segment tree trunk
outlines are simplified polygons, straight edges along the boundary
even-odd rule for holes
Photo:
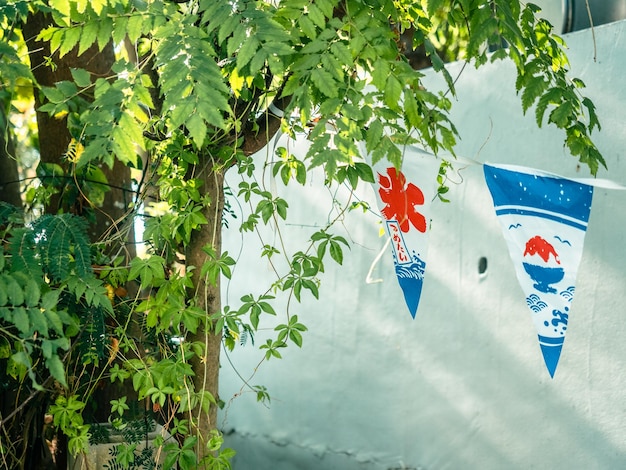
[[[206,311],[205,322],[200,325],[196,333],[189,335],[189,341],[198,341],[205,345],[205,353],[203,358],[194,357],[192,361],[192,367],[195,374],[194,379],[195,391],[205,390],[209,392],[218,400],[218,388],[219,360],[221,345],[221,332],[214,333],[213,328],[213,322],[209,319],[210,315],[217,312],[221,309],[220,298],[220,286],[219,277],[216,285],[212,285],[204,278],[200,276],[201,267],[206,260],[206,256],[202,249],[206,245],[210,246],[216,253],[217,258],[221,253],[222,215],[224,204],[223,175],[222,171],[206,167],[197,177],[202,179],[204,192],[211,196],[211,203],[203,212],[209,224],[200,230],[194,232],[186,251],[186,266],[195,266],[193,277],[197,305]],[[217,406],[211,405],[209,414],[204,413],[199,410],[194,410],[194,418],[199,418],[196,434],[199,438],[197,454],[199,460],[208,453],[206,444],[212,430],[216,428],[217,414]]]
[[[35,40],[40,31],[51,24],[50,18],[40,12],[30,16],[23,28],[25,38],[29,51],[32,71],[39,85],[51,87],[59,81],[72,80],[70,68],[80,68],[88,71],[97,78],[110,76],[115,57],[113,44],[109,43],[101,52],[94,45],[79,56],[76,48],[61,58],[56,54],[50,54],[49,43]],[[105,166],[101,168],[110,184],[109,190],[106,194],[103,205],[96,209],[95,222],[90,226],[89,234],[92,241],[97,241],[104,235],[124,231],[128,247],[134,255],[134,231],[123,227],[123,220],[132,197],[130,169],[116,159],[113,169]],[[40,158],[41,162],[62,164],[62,158],[66,153],[71,139],[66,118],[59,119],[37,111],[37,118],[40,147]],[[61,209],[68,212],[71,208],[58,206],[62,203],[56,198],[47,211],[55,214]],[[40,93],[34,91],[36,110],[43,104]],[[48,67],[46,57],[54,57],[55,68]]]
[[[20,208],[22,207],[19,173],[12,136],[9,131],[8,121],[8,117],[4,115],[4,111],[0,109],[0,123],[3,123],[3,128],[0,132],[0,201],[6,202]]]
[[[38,34],[51,24],[51,18],[39,12],[29,17],[22,30],[28,49],[33,74],[39,86],[52,86],[61,80],[72,80],[70,68],[80,68],[89,71],[95,79],[110,76],[115,57],[112,42],[100,52],[95,45],[79,56],[76,48],[61,58],[56,54],[51,54],[48,42],[35,41]],[[105,254],[126,254],[130,259],[136,255],[133,219],[128,217],[127,209],[132,199],[130,169],[117,160],[112,169],[102,165],[102,169],[110,185],[101,207],[94,207],[95,221],[89,226],[89,237],[94,242],[99,241],[104,237],[114,241],[105,247]],[[56,163],[66,168],[63,158],[71,141],[66,118],[59,119],[37,111],[37,120],[40,148],[40,161],[46,163]],[[64,201],[57,195],[46,209],[47,213],[72,212],[78,215],[85,215],[80,207],[89,205],[87,201],[78,201],[73,207],[63,207]],[[101,405],[96,414],[100,417],[109,417],[109,399],[120,397],[118,393],[113,394],[110,388],[106,386],[98,391],[99,396],[95,401]],[[57,468],[67,468],[65,447],[61,445],[57,450],[56,460]],[[35,104],[37,109],[42,105],[41,96],[35,87]],[[47,66],[47,57],[53,57],[54,68]],[[132,384],[128,384],[128,395],[133,396]],[[68,177],[68,186],[76,183]],[[43,415],[45,408],[38,411]],[[21,419],[17,416],[16,423]]]

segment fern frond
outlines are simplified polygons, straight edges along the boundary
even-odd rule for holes
[[[149,433],[153,431],[155,428],[156,423],[153,418],[149,416],[145,416],[144,419],[136,419],[129,422],[127,427],[121,432],[126,442],[132,444],[139,443],[146,440]]]
[[[11,272],[22,272],[27,274],[29,278],[37,279],[43,277],[43,272],[38,258],[37,260],[37,249],[35,239],[35,234],[30,228],[17,228],[12,231],[12,236],[10,242],[11,268]]]
[[[34,224],[34,229],[37,234],[36,239],[44,269],[53,279],[58,281],[66,279],[73,270],[80,277],[87,277],[92,273],[90,245],[86,232],[87,222],[82,218],[69,214],[62,214],[58,215],[45,215],[39,218]]]
[[[83,364],[93,364],[98,365],[100,360],[104,359],[107,355],[106,350],[106,344],[107,342],[105,328],[105,310],[101,307],[94,307],[85,309],[81,312],[77,312],[81,318],[81,323],[85,325],[85,329],[77,339],[76,344],[76,349],[80,357]]]

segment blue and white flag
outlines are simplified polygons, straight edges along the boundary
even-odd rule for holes
[[[430,227],[430,204],[436,194],[436,184],[440,163],[435,156],[422,151],[416,147],[406,146],[404,150],[402,169],[398,170],[387,162],[378,162],[374,167],[376,182],[374,186],[385,229],[391,243],[396,275],[411,316],[415,318],[421,294],[426,266],[426,257]]]
[[[518,280],[526,296],[526,302],[532,313],[532,317],[538,333],[539,342],[545,363],[550,374],[553,378],[559,360],[569,322],[577,272],[582,255],[584,240],[592,202],[593,186],[522,167],[484,165],[484,173],[511,257],[514,263]]]

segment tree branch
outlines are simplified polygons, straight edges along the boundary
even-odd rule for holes
[[[281,126],[282,117],[276,113],[269,110],[256,118],[256,131],[250,127],[244,134],[244,139],[241,148],[245,155],[252,155],[266,146],[279,130]],[[275,107],[282,111],[287,107],[292,97],[277,98],[273,102]]]

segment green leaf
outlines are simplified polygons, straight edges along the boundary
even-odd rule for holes
[[[201,148],[203,144],[206,137],[207,131],[207,127],[205,123],[202,119],[198,114],[193,114],[185,121],[185,125],[189,131],[191,137],[198,148]]]
[[[556,103],[560,101],[562,96],[562,92],[559,88],[553,87],[548,90],[545,94],[540,97],[535,111],[536,117],[537,126],[541,127],[543,123],[543,118],[548,105],[552,103]]]
[[[62,362],[58,355],[53,355],[45,361],[46,366],[52,375],[58,382],[64,386],[67,386],[64,367]]]
[[[307,5],[309,16],[313,23],[321,29],[325,28],[326,22],[324,15],[314,2]]]
[[[599,130],[601,130],[600,122],[599,121],[597,115],[595,111],[595,106],[590,99],[585,97],[582,101],[582,103],[587,109],[589,116],[589,131],[592,132],[595,126]]]
[[[406,118],[408,123],[415,128],[419,128],[421,124],[422,120],[421,116],[419,114],[417,103],[414,95],[410,91],[409,89],[405,89],[404,94],[404,110]]]
[[[103,8],[107,5],[108,0],[90,0],[89,4],[90,3],[91,7],[97,15],[101,15],[99,14],[101,13]]]
[[[98,22],[87,22],[82,29],[79,44],[78,55],[84,54],[83,53],[96,42],[99,27],[98,26]]]
[[[60,12],[63,16],[67,16],[68,17],[70,16],[71,8],[71,3],[66,0],[50,0],[50,7],[55,9]]]
[[[289,337],[298,347],[302,347],[302,343],[303,341],[302,336],[300,332],[296,330],[291,330],[289,333]]]
[[[129,135],[120,125],[115,125],[111,133],[111,144],[112,148],[119,160],[127,164],[131,164],[136,167],[138,158],[133,141]]]
[[[40,88],[47,100],[48,100],[52,103],[62,103],[66,100],[66,96],[58,89],[54,87],[44,87],[46,86]]]
[[[9,303],[14,306],[19,306],[24,304],[24,293],[22,289],[16,280],[11,276],[6,276],[5,281],[7,289],[7,294]]]
[[[76,5],[76,9],[78,13],[82,14],[85,12],[86,8],[89,3],[87,0],[77,0],[75,1]]]
[[[377,59],[374,63],[371,71],[372,83],[374,86],[380,90],[384,90],[387,82],[387,79],[390,75],[390,70],[388,62],[381,59]]]
[[[361,163],[357,162],[354,166],[360,179],[366,182],[373,184],[375,183],[374,175],[372,169],[369,165],[365,163]]]
[[[129,40],[134,43],[141,37],[146,19],[142,14],[136,14],[129,17],[127,28],[127,32]]]
[[[334,8],[336,3],[332,0],[316,0],[316,5],[322,12],[327,18],[331,18],[333,16]]]
[[[280,217],[284,220],[286,220],[288,204],[287,203],[284,199],[277,198],[275,201],[276,207],[276,211]]]
[[[32,308],[28,310],[29,317],[32,324],[32,329],[38,332],[45,337],[48,336],[48,326],[47,315],[38,308]]]
[[[542,95],[546,88],[548,84],[543,76],[535,76],[530,79],[526,84],[525,88],[522,94],[522,103],[523,111],[526,112],[531,105]]]
[[[25,368],[30,369],[31,367],[31,359],[29,355],[25,352],[24,351],[21,351],[17,352],[11,356],[11,360],[17,364],[18,364],[25,367]]]
[[[334,42],[331,46],[331,51],[336,58],[344,65],[351,66],[354,62],[352,55],[348,47],[342,42]]]
[[[72,27],[64,30],[63,39],[60,45],[59,52],[59,56],[62,57],[72,50],[78,43],[80,39],[81,33],[81,28],[77,27]]]
[[[113,30],[113,22],[112,17],[106,16],[99,18],[99,27],[97,35],[97,42],[101,52],[107,44],[111,41]]]
[[[66,80],[62,80],[55,84],[57,89],[61,91],[66,99],[73,98],[78,92],[76,84],[70,81]]]
[[[43,39],[49,39],[50,47],[51,52],[57,52],[59,49],[64,36],[65,31],[62,29],[53,27],[49,27],[42,31],[38,37],[38,38]]]
[[[332,259],[336,261],[339,265],[342,265],[343,259],[343,252],[341,247],[338,242],[331,241],[330,243],[330,247],[329,251]]]
[[[311,73],[311,79],[320,92],[327,96],[331,98],[336,98],[338,95],[338,91],[337,84],[330,73],[326,70],[319,68],[315,68]]]
[[[390,109],[395,110],[401,109],[399,103],[403,88],[401,83],[394,75],[390,75],[387,79],[386,84],[384,90],[384,101]]]
[[[171,126],[177,128],[184,124],[195,111],[195,103],[188,99],[186,101],[179,103],[175,105],[171,112]]]
[[[23,336],[29,333],[31,328],[31,325],[28,314],[25,308],[21,307],[16,307],[13,311],[13,323]]]
[[[317,285],[314,281],[308,279],[304,279],[303,281],[302,279],[302,286],[309,290],[316,299],[319,299],[319,289]]]
[[[70,69],[73,79],[77,86],[82,88],[87,87],[91,85],[91,77],[89,72],[83,69],[72,68]]]
[[[128,20],[128,16],[121,15],[116,17],[116,20],[113,25],[114,27],[112,35],[112,39],[114,44],[120,44],[124,39],[126,35],[127,29]]]
[[[316,28],[314,24],[308,16],[302,15],[298,20],[301,29],[308,38],[313,39],[317,36],[317,32]]]
[[[137,278],[141,278],[141,284],[142,288],[149,288],[160,284],[165,278],[165,273],[164,269],[165,265],[165,259],[157,255],[153,255],[146,259],[133,258],[128,276],[128,280],[133,280]]]
[[[27,307],[34,307],[38,305],[40,297],[40,289],[38,283],[33,279],[28,279],[28,280],[24,288],[25,303]]]
[[[558,127],[563,128],[567,126],[574,118],[574,109],[573,105],[571,101],[565,101],[556,108],[550,113],[549,121],[555,123]]]
[[[249,36],[244,42],[241,47],[237,55],[237,67],[240,71],[247,65],[257,52],[260,46],[258,39],[254,36]]]
[[[46,319],[49,324],[50,324],[57,334],[63,334],[63,322],[60,315],[54,310],[49,309],[44,312],[41,312],[42,317],[44,314]]]
[[[430,16],[434,16],[438,10],[444,6],[447,2],[443,0],[429,0],[427,3],[428,12]]]
[[[3,336],[0,336],[0,359],[6,359],[10,357],[11,355],[11,349],[12,351],[11,345],[7,339]]]
[[[145,149],[143,138],[143,130],[138,122],[127,112],[125,112],[120,116],[119,125],[123,130],[129,137],[132,142],[140,148]],[[132,152],[136,154],[136,151]]]
[[[7,307],[0,307],[0,319],[4,320],[7,322],[11,323],[13,315],[12,314],[12,309],[11,309]]]
[[[218,44],[223,44],[225,40],[231,36],[235,32],[242,29],[245,30],[245,26],[241,24],[241,17],[236,14],[231,14],[229,17],[225,18],[223,22],[220,25],[218,35]],[[232,52],[232,49],[229,51]]]

